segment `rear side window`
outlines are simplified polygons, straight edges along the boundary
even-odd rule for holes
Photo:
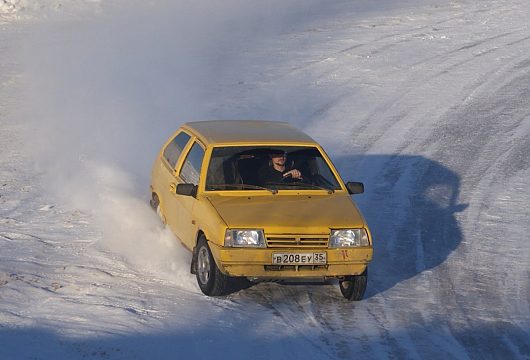
[[[181,132],[170,142],[164,151],[163,156],[168,162],[172,168],[175,168],[176,163],[184,148],[190,139],[190,135],[186,134],[185,132]]]
[[[186,183],[192,183],[198,186],[202,161],[204,156],[204,151],[198,143],[194,143],[187,156],[182,167],[180,174],[181,179]]]

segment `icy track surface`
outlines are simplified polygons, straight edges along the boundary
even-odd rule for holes
[[[62,9],[57,1],[3,1],[0,13],[0,359],[513,359],[530,359],[530,21],[530,4],[527,0],[497,1],[272,1],[265,5],[258,1],[186,2],[68,1]],[[257,285],[223,298],[203,297],[189,272],[189,256],[147,207],[150,165],[160,145],[182,122],[208,118],[261,118],[291,121],[323,144],[347,180],[364,181],[367,193],[355,197],[375,235],[375,258],[370,267],[366,299],[356,303],[345,302],[335,284],[286,286],[272,283]]]

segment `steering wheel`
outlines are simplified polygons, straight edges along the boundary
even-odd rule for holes
[[[292,182],[294,180],[292,176],[292,174],[288,174],[288,175],[282,177],[281,182]]]
[[[304,180],[304,178],[303,177],[297,178],[293,178],[292,174],[289,174],[285,176],[281,179],[281,182],[296,182],[298,181],[303,182]]]

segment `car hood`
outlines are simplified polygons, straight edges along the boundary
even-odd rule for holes
[[[253,196],[226,196],[220,195],[208,196],[209,200],[226,223],[231,228],[258,228],[270,233],[279,233],[321,234],[328,233],[330,228],[343,228],[364,227],[364,220],[349,195],[334,194],[332,195],[317,195],[307,196],[297,195],[293,196],[287,195]]]

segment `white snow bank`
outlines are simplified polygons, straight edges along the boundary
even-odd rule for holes
[[[0,13],[7,13],[21,11],[33,11],[54,10],[58,10],[62,8],[69,8],[73,9],[75,8],[79,9],[88,5],[100,4],[102,0],[0,0]]]
[[[0,0],[0,18],[8,21],[19,20],[43,20],[49,17],[75,16],[76,15],[101,13],[103,5],[103,0]]]

